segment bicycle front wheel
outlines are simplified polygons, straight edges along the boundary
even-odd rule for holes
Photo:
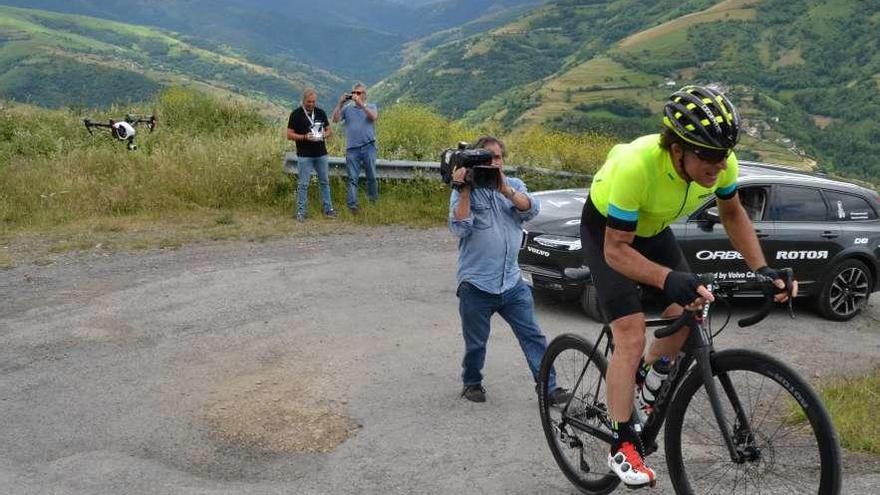
[[[607,457],[609,452],[610,422],[607,411],[605,382],[606,360],[600,352],[593,352],[593,343],[579,335],[562,334],[551,342],[543,358],[539,378],[540,388],[539,403],[542,426],[551,451],[558,465],[568,479],[582,492],[590,494],[608,494],[618,486],[619,478],[608,470]],[[571,400],[566,404],[550,405],[547,399],[549,376],[554,370],[557,386],[564,388],[572,393]]]
[[[677,494],[767,493],[837,495],[841,490],[841,461],[838,441],[828,414],[814,390],[789,367],[769,356],[754,351],[731,350],[718,353],[712,357],[713,375],[739,459],[733,462],[721,434],[700,374],[694,369],[684,380],[670,405],[665,432],[665,453],[671,480]]]

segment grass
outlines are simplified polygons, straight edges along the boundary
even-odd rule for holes
[[[852,451],[880,455],[880,424],[876,419],[876,411],[880,409],[880,366],[863,375],[835,377],[819,387],[818,391],[831,417],[843,448]],[[806,421],[802,415],[796,421]]]
[[[800,47],[783,52],[781,55],[774,63],[770,65],[771,69],[776,69],[793,65],[803,65],[805,62],[802,55],[802,51]]]
[[[116,212],[184,207],[185,203],[219,207],[245,203],[266,204],[268,198],[284,195],[274,190],[283,179],[279,167],[283,150],[292,146],[283,139],[283,122],[268,122],[254,109],[194,91],[175,88],[165,92],[157,101],[131,108],[112,108],[87,112],[91,118],[99,121],[130,112],[148,114],[155,110],[160,120],[158,131],[151,134],[141,127],[138,137],[139,151],[131,154],[103,133],[89,137],[80,123],[83,111],[65,110],[51,111],[20,105],[0,105],[0,166],[3,179],[3,199],[16,202],[22,221],[33,220],[49,203],[79,213],[105,209]],[[483,130],[454,123],[423,107],[400,105],[384,109],[377,130],[381,158],[436,161],[441,150],[461,140],[473,141]],[[337,128],[337,135],[328,143],[331,155],[340,156],[344,153],[342,132]],[[521,144],[510,138],[508,147],[515,156]],[[9,211],[2,219],[9,223]]]
[[[51,264],[60,256],[70,252],[86,252],[104,254],[152,249],[176,249],[186,245],[206,241],[238,241],[261,242],[293,236],[317,235],[354,229],[359,219],[344,218],[339,222],[324,219],[314,214],[315,219],[302,225],[292,221],[289,212],[276,209],[238,209],[234,211],[186,211],[170,214],[139,214],[122,217],[102,216],[76,221],[48,229],[21,230],[14,235],[0,236],[0,269],[13,267],[24,263]]]
[[[725,20],[742,19],[753,19],[757,11],[751,8],[758,2],[751,0],[725,0],[703,11],[683,16],[655,27],[642,31],[623,40],[619,43],[620,47],[626,49],[642,49],[650,46],[652,50],[659,48],[668,47],[670,43],[670,37],[681,36],[675,33],[685,33],[688,27],[698,24]]]
[[[362,225],[401,224],[416,227],[443,226],[447,215],[449,188],[433,178],[405,181],[382,181],[380,202],[366,206],[356,218],[344,210],[345,185],[340,177],[330,181],[335,205],[342,215],[332,223],[321,218],[317,185],[309,187],[310,218],[315,219],[301,226],[291,222],[297,181],[281,172],[282,153],[293,146],[283,138],[284,122],[267,122],[256,108],[189,89],[171,88],[154,101],[136,107],[100,109],[87,113],[97,121],[128,113],[159,114],[159,126],[153,134],[139,128],[137,152],[131,152],[102,132],[90,137],[81,124],[82,110],[48,110],[22,105],[0,103],[0,248],[6,245],[0,267],[9,267],[25,260],[47,261],[69,251],[112,251],[151,248],[173,248],[202,240],[248,239],[256,241],[289,235]],[[441,150],[461,140],[472,141],[485,130],[451,122],[426,107],[401,105],[384,108],[377,129],[381,158],[437,161]],[[538,132],[506,136],[510,164],[583,171],[599,164],[612,143],[608,137]],[[329,141],[330,155],[343,156],[343,132],[337,128],[337,136]],[[530,179],[529,186],[554,187],[554,182],[538,177]]]
[[[652,91],[657,93],[656,101],[663,102],[664,92],[654,89],[663,79],[630,69],[607,57],[597,57],[576,66],[548,82],[540,91],[541,96],[540,105],[523,115],[517,124],[521,127],[528,127],[541,124],[549,118],[574,108],[577,104],[600,101],[622,94],[633,95],[636,89]]]
[[[41,23],[46,20],[56,20],[64,18],[80,20],[88,19],[80,16],[64,16],[44,11],[9,7],[0,7],[0,11],[4,14],[0,19],[0,27],[7,29],[12,29],[28,33],[36,36],[38,42],[45,43],[60,44],[70,49],[83,50],[95,50],[99,52],[112,52],[115,48],[107,43],[86,37],[76,33],[62,32],[45,26]],[[113,25],[119,25],[110,21],[101,21]]]
[[[182,210],[177,212],[145,213],[117,216],[99,215],[50,227],[40,226],[19,229],[14,233],[0,234],[0,269],[8,269],[24,263],[51,264],[60,256],[72,252],[87,252],[104,254],[151,249],[176,249],[189,244],[207,241],[233,241],[264,242],[276,239],[353,231],[359,227],[399,224],[422,228],[443,226],[447,214],[449,190],[437,181],[427,181],[421,186],[383,181],[380,185],[381,198],[377,204],[371,204],[361,197],[362,209],[356,217],[344,209],[345,185],[341,178],[332,178],[331,187],[335,205],[339,211],[339,219],[327,219],[321,215],[319,194],[314,184],[309,191],[309,220],[303,224],[292,221],[293,196],[273,207],[251,208]]]

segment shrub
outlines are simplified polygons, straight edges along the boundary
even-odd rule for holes
[[[612,137],[591,133],[574,134],[550,130],[539,127],[533,127],[527,130],[510,136],[506,141],[509,156],[507,162],[512,164],[555,169],[579,173],[593,174],[602,165],[609,150],[617,141]]]
[[[219,134],[225,136],[243,135],[265,129],[269,126],[266,121],[256,110],[238,102],[222,102],[214,97],[194,90],[180,87],[174,87],[165,91],[160,95],[157,108],[160,118],[160,125],[171,130],[193,135],[202,134]]]
[[[455,146],[458,141],[474,142],[479,135],[476,130],[448,120],[427,107],[411,104],[398,104],[388,108],[381,116],[377,130],[380,157],[388,159],[407,159],[421,161],[437,161],[441,150]]]

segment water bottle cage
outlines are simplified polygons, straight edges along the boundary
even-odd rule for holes
[[[654,394],[654,399],[651,405],[651,414],[648,416],[646,426],[653,423],[659,415],[657,414],[659,410],[658,405],[662,405],[667,403],[666,397],[670,392],[671,384],[674,382],[679,370],[678,367],[679,360],[677,360],[671,364],[665,379],[663,379],[659,388]]]

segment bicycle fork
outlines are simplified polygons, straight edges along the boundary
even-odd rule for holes
[[[749,446],[748,451],[740,450],[737,445],[748,445],[752,443],[753,437],[750,424],[737,394],[729,377],[726,373],[719,373],[718,377],[727,398],[733,408],[736,419],[736,432],[731,432],[727,421],[718,387],[713,377],[711,361],[711,346],[704,344],[694,349],[695,357],[712,409],[732,462],[739,464],[756,459],[761,453]],[[743,439],[740,432],[746,432],[747,436]],[[733,437],[736,433],[736,441]]]

